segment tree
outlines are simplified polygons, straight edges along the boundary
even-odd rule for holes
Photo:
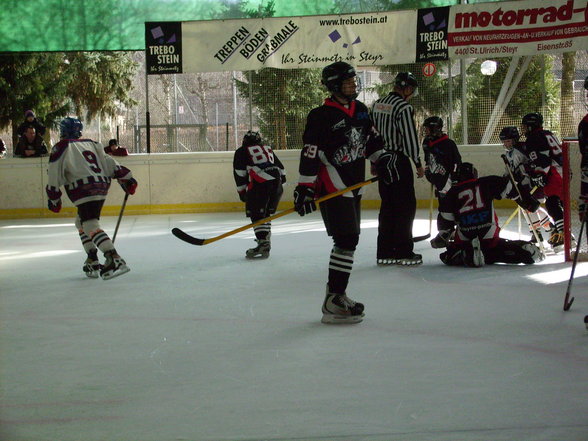
[[[265,68],[248,73],[249,82],[237,81],[237,88],[241,96],[248,98],[251,84],[251,101],[259,110],[259,124],[262,135],[267,142],[273,145],[275,149],[285,149],[289,146],[300,147],[300,138],[305,122],[304,118],[310,108],[319,104],[324,96],[323,90],[320,84],[320,69],[286,69]],[[245,10],[245,15],[251,18],[270,17],[274,15],[274,2],[270,1],[267,5],[261,4],[257,10]]]
[[[114,115],[119,105],[130,105],[134,103],[129,94],[132,89],[132,80],[137,66],[126,53],[55,53],[1,55],[0,67],[0,130],[12,127],[13,146],[17,140],[16,129],[23,119],[24,110],[33,109],[38,117],[50,128],[62,117],[73,111],[81,117],[85,111],[85,117],[90,120],[99,114],[104,115]]]

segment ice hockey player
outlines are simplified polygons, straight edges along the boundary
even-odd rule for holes
[[[532,264],[544,258],[539,248],[533,243],[529,241],[503,239],[499,237],[500,230],[494,210],[493,199],[512,198],[524,208],[532,212],[540,205],[526,190],[520,189],[524,197],[520,198],[510,179],[499,176],[489,176],[478,178],[476,170],[472,163],[464,162],[459,166],[456,177],[456,182],[441,201],[440,211],[442,224],[441,232],[456,229],[454,241],[448,243],[447,250],[440,255],[441,260],[448,265],[478,267],[499,262],[514,264]]]
[[[356,81],[356,70],[346,62],[336,62],[325,67],[322,72],[322,83],[332,95],[319,107],[312,109],[307,118],[299,167],[299,181],[294,193],[295,208],[302,217],[316,210],[315,198],[353,185],[365,180],[365,157],[375,162],[384,151],[382,139],[374,128],[365,105],[356,99],[359,91]],[[349,298],[346,291],[360,234],[360,211],[361,189],[328,200],[320,204],[320,211],[328,234],[333,240],[333,247],[330,254],[327,289],[322,308],[322,323],[360,323],[364,316],[364,305]]]
[[[506,126],[500,132],[499,137],[503,144],[505,150],[504,155],[508,162],[511,171],[515,179],[519,185],[529,189],[533,187],[529,174],[531,170],[524,143],[520,142],[520,135],[516,126]],[[542,226],[546,233],[551,232],[552,226],[548,214],[541,206],[535,213],[528,212],[529,219],[533,225],[529,225],[531,236],[531,241],[536,242],[534,230],[539,241],[543,242],[543,236],[540,230]],[[539,201],[544,203],[543,189],[535,187],[532,191],[533,197]],[[508,178],[509,174],[506,170],[504,176]]]
[[[564,222],[563,206],[562,153],[560,141],[552,132],[543,128],[543,116],[538,113],[529,113],[522,118],[522,127],[526,136],[525,145],[531,168],[531,180],[534,186],[542,189],[546,199],[545,205],[548,213],[553,222],[552,232],[548,242],[556,253],[563,250],[564,242],[564,236],[563,232]]]
[[[460,153],[454,141],[447,136],[443,131],[443,120],[438,116],[432,116],[424,120],[422,129],[424,137],[423,140],[423,148],[425,160],[425,177],[433,186],[435,191],[435,195],[439,201],[444,197],[451,187],[458,167],[462,162]],[[430,241],[432,248],[444,248],[450,237],[444,237],[439,234]],[[440,219],[438,217],[437,226],[439,228]]]
[[[233,163],[233,173],[240,200],[246,203],[246,216],[250,218],[253,223],[270,216],[275,213],[283,192],[282,184],[286,182],[286,177],[283,165],[270,146],[263,144],[260,134],[254,131],[248,131],[243,138],[241,146],[235,152]],[[269,257],[271,246],[271,222],[267,222],[254,227],[254,231],[256,238],[257,246],[246,251],[246,258],[252,259]]]
[[[588,203],[588,112],[580,122],[578,128],[578,139],[581,156],[581,176],[579,208],[580,221],[585,221],[585,215]],[[586,91],[585,104],[588,109],[588,75],[584,82],[584,88]]]
[[[129,268],[116,250],[112,241],[100,225],[99,221],[102,207],[106,198],[112,178],[117,179],[124,191],[131,195],[135,193],[138,182],[133,178],[130,170],[116,162],[113,158],[105,154],[102,145],[89,139],[81,139],[83,125],[79,119],[67,117],[60,122],[60,141],[53,146],[50,155],[46,191],[48,198],[48,209],[56,213],[62,208],[60,187],[64,187],[69,199],[77,208],[77,216],[75,222],[83,247],[87,254],[83,269],[87,277],[108,280],[128,272]],[[97,253],[98,249],[104,254],[105,259],[104,266],[100,265]]]

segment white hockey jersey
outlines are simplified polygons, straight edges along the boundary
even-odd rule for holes
[[[48,173],[48,181],[46,192],[49,199],[56,200],[60,198],[62,194],[60,187],[64,187],[67,195],[75,206],[88,202],[105,199],[112,179],[130,179],[132,175],[131,171],[120,164],[110,156],[105,154],[102,146],[98,143],[89,139],[66,139],[60,141],[53,147],[50,155]]]

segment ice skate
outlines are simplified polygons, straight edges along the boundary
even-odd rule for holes
[[[422,255],[412,252],[411,255],[405,257],[397,258],[396,258],[394,263],[397,265],[409,266],[422,264]]]
[[[353,324],[361,322],[364,316],[364,305],[358,302],[353,301],[345,294],[338,294],[327,292],[322,308],[323,317],[322,317],[321,322],[327,324]]]
[[[256,247],[248,249],[246,252],[246,259],[264,259],[269,257],[270,253],[271,245],[269,240],[263,239],[255,239],[258,244]]]
[[[117,277],[130,271],[130,267],[127,267],[126,262],[117,254],[115,250],[111,250],[113,251],[106,252],[105,255],[106,260],[100,274],[103,280],[108,280]]]
[[[554,231],[551,235],[551,236],[548,240],[548,242],[554,252],[557,253],[563,251],[564,247],[564,237],[563,233],[558,232]]]
[[[485,265],[485,260],[484,255],[481,249],[480,239],[476,236],[471,242],[469,246],[465,250],[465,265],[472,267],[481,267]]]
[[[524,261],[523,263],[528,264],[536,263],[545,259],[545,254],[541,251],[539,247],[532,243],[521,246],[523,247],[521,248],[529,253],[529,259]]]
[[[88,278],[97,278],[100,276],[100,272],[102,267],[98,259],[96,250],[92,252],[88,253],[88,256],[82,268],[84,272]]]

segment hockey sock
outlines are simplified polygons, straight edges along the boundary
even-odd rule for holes
[[[78,229],[79,234],[84,250],[89,256],[91,252],[93,255],[96,251],[96,248],[90,237],[84,232],[80,218],[76,216],[75,224]]]
[[[353,264],[354,251],[344,249],[334,246],[330,254],[329,271],[328,282],[329,292],[340,294],[344,294],[348,283]]]
[[[271,232],[271,222],[268,222],[254,227],[254,231],[255,235],[258,240],[270,240]]]
[[[103,253],[114,250],[114,246],[111,240],[107,234],[101,229],[99,223],[97,219],[92,219],[83,223],[84,231],[91,239],[95,246]]]
[[[546,200],[546,204],[547,211],[553,220],[554,222],[555,230],[559,232],[563,231],[563,210],[562,206],[561,201],[558,196],[549,196]]]

